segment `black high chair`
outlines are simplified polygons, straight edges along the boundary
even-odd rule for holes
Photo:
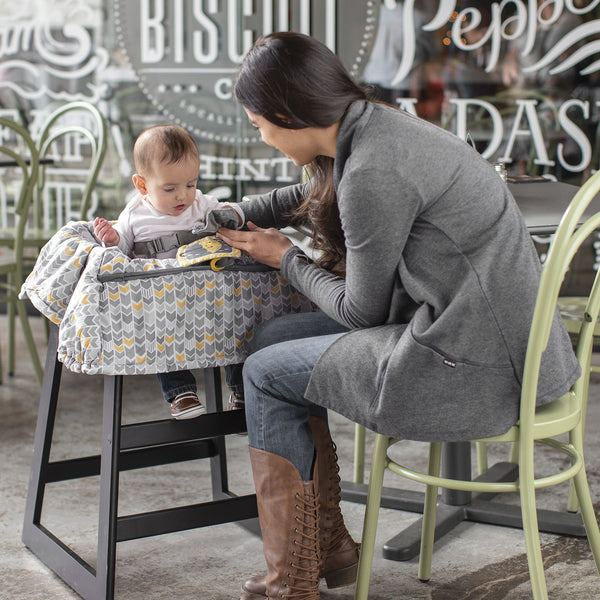
[[[24,543],[37,557],[86,600],[113,600],[114,592],[117,542],[235,521],[255,533],[259,532],[255,494],[237,496],[229,490],[225,441],[225,436],[246,432],[244,410],[223,411],[220,372],[218,367],[204,369],[206,413],[192,420],[176,421],[172,419],[122,424],[123,375],[104,376],[104,385],[101,450],[99,455],[52,461],[50,457],[61,379],[62,364],[57,360],[58,326],[51,325],[38,417],[22,538]],[[212,501],[161,510],[118,516],[119,476],[123,471],[204,458],[210,459]],[[48,484],[98,475],[100,479],[98,527],[97,561],[95,569],[41,522],[45,488]]]

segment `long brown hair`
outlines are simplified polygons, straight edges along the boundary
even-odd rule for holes
[[[367,99],[366,91],[354,81],[337,56],[322,43],[308,36],[292,32],[278,32],[258,39],[251,50],[245,56],[235,84],[235,95],[239,103],[252,113],[261,116],[281,128],[298,129],[309,127],[328,127],[341,120],[352,102]],[[292,217],[298,221],[311,226],[314,246],[322,252],[317,264],[340,275],[344,275],[346,250],[333,181],[333,158],[318,155],[306,168],[311,178],[307,196]]]

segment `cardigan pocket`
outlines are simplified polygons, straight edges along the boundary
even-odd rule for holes
[[[461,361],[421,344],[408,329],[396,345],[390,356],[380,384],[379,392],[369,405],[369,419],[379,432],[407,439],[430,441],[456,441],[501,434],[508,430],[517,420],[520,395],[520,387],[510,365],[490,366]]]

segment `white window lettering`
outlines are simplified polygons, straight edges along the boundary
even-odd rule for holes
[[[510,132],[504,154],[500,159],[505,162],[511,162],[511,155],[514,144],[517,137],[530,137],[535,148],[536,156],[533,163],[546,166],[554,166],[555,161],[551,161],[548,157],[543,135],[536,110],[538,101],[534,99],[520,99],[516,101],[517,107],[513,125]],[[529,125],[529,129],[519,129],[522,120],[524,115]]]
[[[202,179],[207,179],[209,180],[218,178],[214,169],[216,163],[217,157],[202,154],[200,156],[200,160],[199,177]]]
[[[478,106],[485,110],[490,116],[492,120],[492,137],[486,149],[480,153],[484,158],[489,159],[496,151],[500,145],[503,135],[503,124],[502,117],[498,109],[492,103],[482,100],[473,98],[469,99],[452,98],[450,102],[456,106],[456,135],[462,139],[466,139],[468,130],[467,116],[469,106],[472,105]],[[506,162],[510,162],[509,158]]]
[[[559,143],[557,149],[557,154],[558,162],[567,170],[573,172],[582,172],[591,161],[592,155],[592,148],[589,140],[581,129],[568,117],[568,112],[571,107],[578,107],[581,111],[584,119],[588,120],[590,116],[589,103],[576,99],[572,99],[564,102],[559,108],[558,117],[559,123],[564,131],[569,135],[579,148],[581,156],[579,163],[575,164],[568,163],[564,155],[565,145],[564,141]]]
[[[417,98],[398,98],[396,101],[399,107],[403,110],[418,117],[416,107],[417,102]]]
[[[141,59],[142,63],[158,63],[164,58],[165,52],[165,34],[163,22],[165,17],[164,4],[161,0],[156,1],[148,0],[140,0],[140,33]],[[151,15],[151,4],[154,5],[153,17]]]
[[[184,9],[183,0],[174,0],[173,9],[173,59],[176,64],[184,63],[184,43],[185,39],[184,18]]]
[[[227,31],[227,41],[228,57],[233,63],[240,64],[244,55],[250,50],[254,40],[254,35],[251,29],[243,29],[244,16],[252,16],[252,0],[234,0],[228,0]],[[238,6],[242,2],[242,9]]]
[[[583,0],[565,0],[565,4],[568,10],[574,14],[585,14],[590,12],[596,8],[600,4],[600,0],[591,0],[587,6],[581,6]]]
[[[204,10],[202,0],[194,0],[193,7],[193,15],[197,22],[201,25],[202,29],[193,31],[193,54],[194,58],[198,63],[205,64],[209,64],[215,62],[218,57],[218,38],[219,36],[217,24],[211,20]],[[207,13],[213,15],[218,12],[218,0],[209,0],[208,3]]]
[[[233,96],[232,92],[233,86],[233,80],[230,78],[219,78],[215,84],[214,88],[214,92],[216,97],[221,100],[231,100]]]
[[[248,181],[267,180],[265,172],[266,162],[259,163],[251,161],[251,159],[238,159],[238,174],[236,178],[239,181]]]

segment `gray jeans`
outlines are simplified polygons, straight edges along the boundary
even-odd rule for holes
[[[285,457],[296,467],[304,481],[311,480],[314,455],[314,443],[308,420],[310,415],[319,417],[327,422],[327,410],[306,400],[304,396],[314,365],[327,348],[348,329],[320,312],[289,314],[266,322],[257,328],[253,342],[255,351],[245,362],[243,370],[245,405],[249,446]]]

